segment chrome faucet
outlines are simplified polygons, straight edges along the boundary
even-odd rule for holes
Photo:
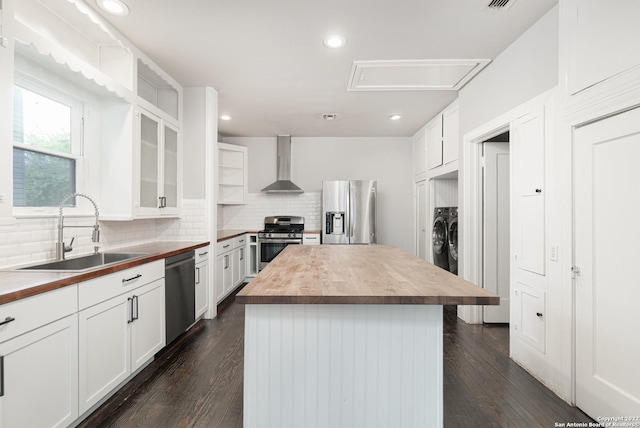
[[[98,243],[100,234],[98,221],[99,213],[97,205],[91,197],[81,193],[73,193],[64,197],[60,203],[59,209],[58,238],[56,245],[56,260],[65,260],[65,253],[72,251],[73,249],[72,245],[75,238],[72,238],[69,245],[65,245],[63,233],[65,227],[80,228],[93,228],[92,235],[92,243]],[[93,204],[95,211],[95,224],[92,226],[65,226],[63,213],[64,203],[69,199],[73,197],[79,197],[77,196],[85,198]],[[98,253],[99,246],[95,245],[94,248],[94,254]]]

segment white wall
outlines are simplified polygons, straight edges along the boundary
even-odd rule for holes
[[[460,137],[468,132],[554,87],[558,84],[559,32],[559,21],[558,6],[556,5],[546,14],[492,61],[484,70],[463,88],[459,91],[460,121]]]
[[[183,197],[187,199],[204,199],[205,197],[205,129],[203,125],[205,122],[205,87],[197,87],[195,88],[183,88],[183,153],[184,159],[183,166]]]
[[[12,113],[14,61],[13,38],[8,36],[13,32],[13,0],[5,0],[2,5],[3,9],[0,13],[2,33],[8,40],[9,47],[0,47],[0,197],[0,225],[4,222],[11,223],[11,219],[13,190],[12,185],[12,139]]]
[[[559,9],[556,5],[506,49],[488,66],[459,92],[460,153],[464,153],[461,140],[465,134],[517,107],[557,85],[559,72]],[[459,176],[459,201],[463,201],[464,195],[462,187],[464,180],[464,159],[461,158]],[[463,273],[465,260],[461,257],[459,271]],[[464,236],[464,225],[460,224],[459,236]],[[464,216],[464,206],[460,203],[460,213]],[[461,254],[466,250],[461,247]]]
[[[412,181],[412,141],[410,137],[395,137],[373,138],[364,137],[352,138],[292,137],[292,180],[306,192],[321,192],[322,180],[355,179],[373,179],[378,181],[378,231],[379,243],[397,246],[409,252],[413,252],[413,225],[411,221],[413,208]],[[276,137],[245,138],[239,137],[224,138],[224,142],[248,147],[249,192],[256,193],[276,180]],[[225,211],[238,209],[225,207]]]

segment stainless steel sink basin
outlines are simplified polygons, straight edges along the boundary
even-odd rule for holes
[[[21,270],[35,270],[58,271],[82,271],[131,259],[148,255],[147,253],[117,253],[103,253],[95,254],[74,258],[52,262],[21,268]]]

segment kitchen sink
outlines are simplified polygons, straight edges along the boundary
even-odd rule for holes
[[[55,261],[22,268],[19,270],[35,270],[58,271],[81,271],[103,266],[127,260],[148,255],[147,253],[117,253],[100,253],[63,260]]]

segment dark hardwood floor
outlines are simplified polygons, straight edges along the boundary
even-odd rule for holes
[[[230,301],[220,307],[217,319],[202,321],[156,356],[154,361],[81,424],[80,427],[201,427],[242,428],[244,306]],[[469,325],[457,319],[454,308],[445,307],[444,358],[444,424],[445,428],[464,427],[554,427],[554,422],[588,422],[592,420],[578,409],[567,404],[531,376],[508,357],[508,325]]]

